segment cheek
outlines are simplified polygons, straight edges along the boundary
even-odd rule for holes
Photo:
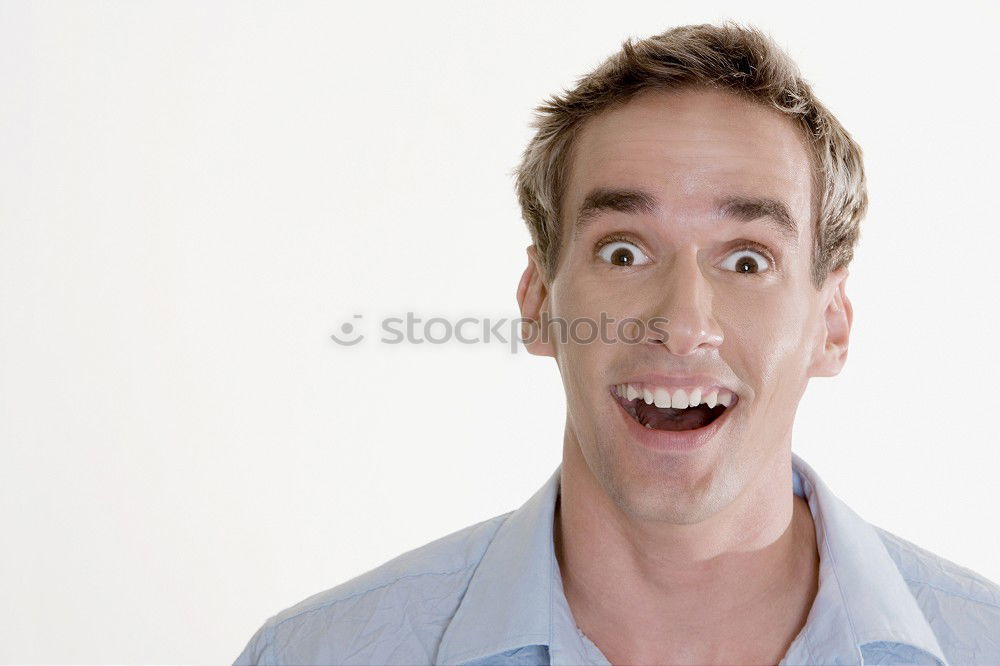
[[[606,280],[577,275],[571,280],[556,280],[550,291],[550,312],[554,321],[549,330],[556,347],[556,358],[572,412],[574,405],[590,405],[594,399],[603,400],[604,383],[611,371],[618,366],[618,361],[629,352],[613,342],[617,334],[616,323],[630,315],[636,305],[623,301],[621,290],[610,288]],[[589,414],[592,408],[583,407]]]
[[[551,308],[553,316],[566,319],[577,318],[598,318],[601,312],[613,314],[623,306],[620,290],[616,290],[604,280],[591,276],[577,275],[573,280],[556,278],[551,290]]]
[[[797,296],[787,293],[760,294],[720,300],[717,310],[719,323],[724,333],[722,355],[753,387],[755,391],[773,391],[779,387],[794,389],[796,381],[788,381],[804,373],[806,350],[806,329],[807,311]]]

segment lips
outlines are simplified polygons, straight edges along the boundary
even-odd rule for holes
[[[725,428],[738,404],[735,393],[729,406],[718,404],[712,408],[701,402],[694,408],[657,407],[639,398],[628,399],[627,395],[619,395],[616,387],[609,387],[609,397],[619,404],[613,410],[619,414],[626,438],[643,450],[657,457],[665,455],[688,455],[716,442],[721,429]]]

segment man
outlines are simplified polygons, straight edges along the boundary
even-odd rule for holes
[[[844,286],[867,199],[860,149],[772,42],[753,28],[684,26],[625,47],[571,90],[541,106],[537,132],[517,173],[518,194],[533,242],[517,293],[529,352],[555,357],[568,397],[562,465],[522,508],[464,529],[404,555],[268,619],[236,663],[440,664],[1000,664],[1000,587],[864,521],[832,495],[813,470],[790,451],[794,413],[810,377],[837,375],[846,359],[853,312]],[[588,342],[554,329],[571,321],[612,321],[611,336]]]

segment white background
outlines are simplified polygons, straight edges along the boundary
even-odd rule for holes
[[[423,315],[516,317],[515,291],[529,240],[513,195],[511,172],[528,138],[532,108],[613,53],[626,36],[644,37],[677,24],[737,18],[772,33],[865,150],[872,202],[848,286],[856,311],[849,365],[839,378],[815,380],[800,407],[793,448],[865,519],[999,581],[996,468],[998,278],[996,4],[950,2],[933,10],[845,3],[433,3],[3,2],[0,9],[0,513],[0,660],[7,662],[231,662],[267,616],[437,537],[521,505],[559,464],[564,402],[555,362],[491,345],[337,347],[327,337],[358,312],[366,323],[411,310]]]

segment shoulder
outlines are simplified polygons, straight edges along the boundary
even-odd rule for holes
[[[431,663],[438,643],[464,594],[474,571],[499,528],[510,513],[506,513],[467,527],[405,553],[339,585],[309,597],[269,618],[250,640],[235,664],[384,663]]]
[[[883,529],[874,527],[928,621],[949,661],[956,663],[1000,663],[1000,586],[976,572],[961,566]]]

